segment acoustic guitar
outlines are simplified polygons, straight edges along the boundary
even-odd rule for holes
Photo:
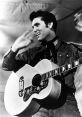
[[[51,104],[52,106],[58,97],[59,97],[60,93],[55,87],[57,85],[59,86],[58,82],[55,80],[55,76],[61,75],[61,74],[65,72],[73,69],[78,67],[80,64],[80,60],[74,61],[72,63],[66,64],[60,67],[52,62],[46,59],[42,59],[37,65],[33,67],[27,64],[20,69],[15,73],[16,72],[12,72],[6,84],[4,95],[4,101],[5,107],[8,113],[14,116],[14,115],[16,116],[26,114],[28,116],[32,115],[36,113],[40,107],[40,105],[39,101],[41,102],[45,100],[48,100]],[[48,105],[48,102],[44,103],[46,104],[47,103]],[[60,88],[61,90],[61,85]]]

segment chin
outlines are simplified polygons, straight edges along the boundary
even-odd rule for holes
[[[40,41],[47,39],[43,36],[39,36],[38,39]]]
[[[39,41],[44,40],[42,38],[38,38]]]

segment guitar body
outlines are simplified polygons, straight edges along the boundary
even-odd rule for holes
[[[40,105],[39,101],[42,102],[40,101],[44,102],[46,100],[50,102],[50,100],[52,100],[56,101],[56,100],[59,96],[60,94],[61,86],[55,79],[51,78],[48,79],[48,83],[46,87],[42,89],[39,93],[34,93],[31,95],[29,97],[26,101],[23,100],[23,96],[21,96],[19,95],[20,85],[19,87],[20,83],[20,81],[19,83],[21,77],[23,77],[23,82],[24,80],[23,85],[24,85],[23,87],[24,89],[28,87],[32,86],[32,82],[33,78],[36,74],[42,74],[51,70],[58,68],[59,67],[55,64],[46,59],[44,59],[38,63],[35,67],[31,67],[31,66],[27,64],[15,73],[13,71],[9,78],[6,85],[5,90],[4,97],[4,101],[5,107],[8,113],[12,115],[24,115],[24,114],[28,116],[32,115],[36,113],[40,107]],[[47,101],[45,104],[48,103]],[[60,86],[60,90],[59,88]]]

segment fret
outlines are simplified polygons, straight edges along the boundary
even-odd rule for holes
[[[72,62],[72,68],[71,66],[72,69],[78,66],[79,64],[79,60],[77,61]]]
[[[47,72],[47,78],[49,78],[50,74],[49,76],[49,72]]]
[[[73,69],[75,66],[74,62],[71,63]]]
[[[79,65],[79,61],[74,61],[74,63],[75,67]]]
[[[60,75],[61,71],[60,73],[60,68],[57,68],[58,72],[57,76],[58,75]]]
[[[72,68],[72,65],[70,64],[68,64],[68,70]]]
[[[55,76],[58,75],[58,68],[54,70],[55,72],[54,76],[55,74]]]
[[[42,79],[42,81],[54,76],[54,70],[53,70],[51,71],[50,71],[41,75]]]
[[[43,82],[46,78],[46,73],[45,73],[41,75],[42,79]]]
[[[62,66],[62,72],[65,72],[66,71],[65,66],[66,65]]]
[[[60,69],[60,74],[68,70],[69,70],[69,65],[66,64],[66,65],[61,66]]]
[[[48,74],[46,72],[46,80],[48,78]]]
[[[60,67],[60,71],[59,74],[60,74],[68,70],[68,66],[66,65],[64,65]]]
[[[71,63],[66,64],[62,66],[60,66],[60,67],[50,71],[41,75],[42,76],[42,80],[45,80],[51,77],[53,77],[61,74],[62,73],[63,73],[76,67],[79,66],[79,60],[75,61]]]
[[[57,69],[53,70],[54,72],[53,76],[56,76]]]
[[[70,70],[68,68],[68,64],[66,64],[65,67],[65,71]]]
[[[49,77],[52,77],[52,71],[49,72]]]
[[[41,76],[44,77],[44,80],[48,79],[50,76],[50,72],[47,72],[43,75],[45,76]]]
[[[62,73],[62,66],[60,66],[60,73]]]
[[[54,70],[50,71],[52,72],[52,78],[55,74],[55,72],[54,71],[56,70]]]

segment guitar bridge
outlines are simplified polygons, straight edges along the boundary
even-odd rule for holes
[[[22,75],[19,80],[19,96],[22,97],[24,93],[24,77]]]

